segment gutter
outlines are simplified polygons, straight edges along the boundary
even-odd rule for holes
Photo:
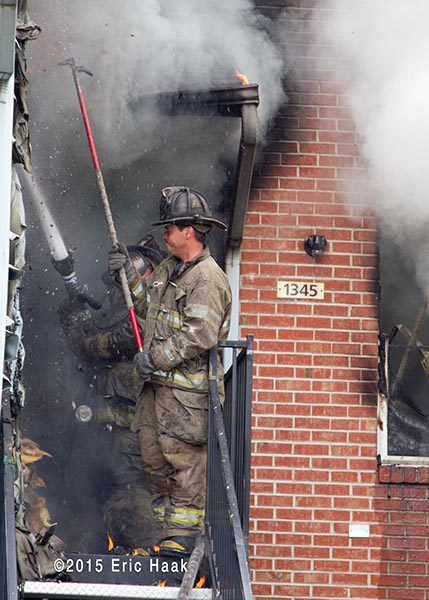
[[[241,120],[242,128],[233,198],[233,209],[229,227],[225,264],[226,272],[230,281],[232,296],[232,306],[231,325],[229,339],[237,340],[240,338],[239,331],[239,320],[241,261],[241,245],[243,237],[243,232],[248,205],[257,143],[257,102],[241,105]]]
[[[235,83],[212,89],[161,93],[155,98],[158,108],[170,115],[184,114],[215,115],[226,117],[236,117],[241,119],[241,135],[237,160],[235,181],[231,201],[231,212],[229,217],[225,264],[225,269],[229,278],[233,297],[233,305],[230,334],[229,339],[239,340],[239,306],[241,247],[242,239],[250,192],[257,142],[257,107],[259,103],[259,94],[258,85],[254,84],[243,85]]]
[[[242,128],[237,165],[236,177],[233,195],[233,210],[228,229],[229,233],[227,245],[227,251],[234,252],[240,248],[242,242],[244,225],[247,211],[255,157],[257,140],[257,102],[242,105],[240,115]]]

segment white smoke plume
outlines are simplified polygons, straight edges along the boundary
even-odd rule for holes
[[[429,68],[429,38],[427,34],[429,3],[425,0],[413,0],[407,3],[400,0],[354,0],[345,2],[341,0],[328,0],[323,33],[336,50],[340,78],[343,82],[359,134],[361,151],[367,160],[371,183],[375,191],[375,206],[382,228],[406,248],[409,255],[416,248],[414,259],[421,287],[426,288],[429,281],[426,256],[428,256],[427,227],[429,220],[429,80],[427,75]]]
[[[39,0],[32,8],[32,17],[43,28],[39,41],[29,49],[36,58],[32,75],[42,110],[32,107],[34,119],[40,124],[48,115],[77,114],[77,104],[70,72],[57,66],[58,62],[71,56],[95,73],[91,81],[82,73],[82,84],[99,144],[106,153],[106,160],[113,164],[136,158],[137,147],[144,133],[146,146],[152,133],[156,139],[156,118],[142,101],[143,96],[186,89],[204,89],[238,81],[233,74],[235,70],[245,73],[251,83],[259,83],[260,91],[259,119],[261,136],[265,132],[278,107],[285,99],[282,84],[284,62],[282,52],[269,37],[267,21],[258,13],[250,0],[154,0],[118,2],[114,0],[75,0],[69,3],[62,0]]]

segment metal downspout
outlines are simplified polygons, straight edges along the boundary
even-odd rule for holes
[[[242,129],[239,150],[237,173],[234,194],[233,211],[229,229],[229,233],[225,263],[225,268],[230,282],[232,293],[232,307],[231,326],[229,339],[239,340],[240,269],[241,257],[241,245],[250,192],[256,150],[257,136],[257,103],[251,103],[241,105],[241,119]]]

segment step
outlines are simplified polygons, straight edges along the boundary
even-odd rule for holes
[[[99,600],[111,598],[122,600],[174,600],[178,598],[180,588],[168,586],[127,585],[121,584],[102,584],[71,582],[63,582],[51,581],[47,582],[33,581],[26,581],[19,586],[19,590],[20,598],[46,599],[63,598],[70,600],[84,598],[87,600]],[[212,600],[212,590],[193,588],[189,597],[192,600]]]

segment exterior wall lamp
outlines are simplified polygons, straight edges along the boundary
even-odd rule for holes
[[[327,245],[327,240],[323,235],[319,235],[315,234],[308,237],[304,240],[304,248],[307,254],[313,258],[317,258],[323,255],[326,249]]]

